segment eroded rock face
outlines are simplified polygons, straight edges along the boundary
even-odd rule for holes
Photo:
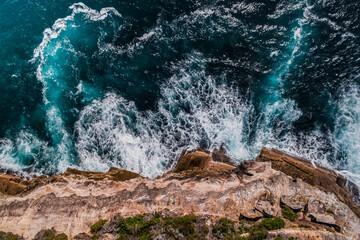
[[[0,192],[4,194],[13,195],[19,194],[20,193],[26,190],[27,186],[22,183],[22,179],[21,178],[10,175],[0,175]]]
[[[273,169],[280,171],[290,176],[294,179],[301,179],[309,184],[325,191],[334,193],[338,198],[341,201],[348,205],[355,214],[360,218],[360,207],[355,202],[352,197],[350,190],[346,187],[348,180],[331,170],[318,166],[315,168],[311,162],[292,156],[275,149],[270,150],[263,148],[260,153],[256,160],[256,161],[261,162],[271,162]]]
[[[360,239],[360,219],[345,203],[344,199],[339,200],[337,192],[325,191],[316,184],[311,185],[299,178],[295,179],[281,171],[275,171],[273,161],[265,162],[246,161],[237,167],[231,166],[223,163],[210,161],[208,152],[194,151],[183,156],[178,165],[177,171],[170,172],[157,179],[148,179],[127,171],[113,168],[107,173],[86,172],[70,169],[64,174],[50,178],[44,177],[33,181],[25,186],[32,186],[32,190],[26,190],[14,196],[0,197],[0,231],[12,232],[20,235],[27,239],[31,239],[41,230],[54,228],[57,232],[66,233],[69,237],[84,238],[91,235],[89,231],[91,225],[100,219],[112,219],[116,216],[128,217],[146,213],[165,212],[179,216],[190,214],[205,217],[209,222],[224,217],[236,222],[243,218],[255,221],[264,217],[273,216],[282,217],[282,206],[287,206],[299,212],[299,219],[291,223],[286,220],[286,224],[291,228],[298,226],[304,222],[309,225],[314,224],[320,229],[318,236],[325,236],[329,239]],[[327,233],[325,229],[339,227],[339,233]],[[301,230],[290,233],[302,240]],[[315,236],[314,231],[307,230],[308,236]],[[318,181],[315,175],[311,178],[314,183]],[[106,228],[112,229],[113,225],[107,224]],[[326,213],[331,208],[334,214]],[[278,232],[287,236],[289,232]]]

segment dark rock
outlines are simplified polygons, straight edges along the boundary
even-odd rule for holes
[[[242,175],[254,176],[253,175],[253,174],[248,172],[248,169],[252,167],[255,163],[254,161],[246,160],[242,162],[241,163],[241,164],[237,166],[233,171],[232,169],[233,173],[234,173],[241,176]]]
[[[85,233],[80,233],[76,235],[76,237],[75,235],[73,239],[80,240],[90,240],[91,238],[91,236]]]
[[[224,143],[223,145],[222,143],[219,149],[215,148],[213,151],[212,156],[212,160],[216,162],[220,162],[225,163],[231,165],[233,165],[230,160],[230,158],[226,155],[226,151]]]

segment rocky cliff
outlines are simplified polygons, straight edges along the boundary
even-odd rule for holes
[[[60,239],[65,236],[77,239],[192,239],[196,238],[211,239],[296,239],[360,239],[360,207],[355,203],[347,186],[346,179],[332,171],[319,167],[315,168],[311,163],[276,150],[270,150],[263,148],[256,161],[244,161],[238,166],[232,166],[222,150],[215,151],[215,155],[211,156],[209,152],[200,149],[183,153],[175,169],[155,179],[149,179],[128,171],[112,168],[106,173],[86,172],[73,169],[69,169],[63,174],[50,177],[43,176],[27,181],[11,175],[0,175],[0,232],[0,239],[9,239],[10,231],[14,234],[12,239]]]

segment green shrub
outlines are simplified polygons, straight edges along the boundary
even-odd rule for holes
[[[209,228],[205,225],[206,226],[202,226],[201,230],[205,235],[209,233]]]
[[[161,212],[155,212],[154,214],[154,218],[161,218]]]
[[[64,233],[60,233],[62,234],[58,234],[55,236],[55,240],[68,240],[68,236]]]
[[[277,237],[273,240],[282,240],[282,238],[281,237]]]
[[[268,233],[267,229],[259,224],[257,224],[249,228],[249,234],[248,239],[251,240],[262,240],[267,238]]]
[[[331,209],[329,209],[328,208],[327,213],[332,214],[334,214],[334,211]]]
[[[212,230],[213,233],[215,234],[219,232],[223,234],[227,234],[234,233],[235,231],[234,226],[234,222],[231,221],[226,218],[222,218],[218,220]]]
[[[194,238],[196,235],[195,223],[197,220],[196,216],[192,215],[186,215],[182,217],[170,218],[165,218],[164,221],[164,225],[166,226],[174,229],[178,229],[180,233],[181,233],[187,238]]]
[[[261,223],[261,225],[265,227],[266,229],[271,230],[275,230],[280,229],[285,227],[285,223],[281,218],[277,217],[273,218],[265,218]]]
[[[118,225],[118,232],[120,236],[120,239],[126,239],[127,236],[135,236],[142,240],[148,239],[150,234],[150,228],[156,223],[154,219],[155,219],[155,215],[150,221],[145,220],[143,215],[138,215],[132,218],[123,218],[119,220]]]
[[[97,221],[96,223],[92,225],[90,229],[91,231],[91,233],[96,233],[100,231],[103,228],[104,224],[108,221],[106,220],[102,220],[104,219]]]
[[[286,219],[287,219],[292,222],[296,220],[297,216],[297,214],[287,206],[286,205],[284,209],[282,209],[282,216]]]

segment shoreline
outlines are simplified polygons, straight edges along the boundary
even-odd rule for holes
[[[110,223],[115,217],[128,218],[143,214],[164,213],[163,217],[193,215],[208,222],[207,227],[211,228],[223,217],[237,225],[243,220],[258,224],[268,217],[279,217],[287,222],[283,231],[290,235],[290,226],[299,226],[305,223],[312,227],[313,232],[318,228],[322,231],[334,231],[350,240],[360,236],[360,229],[356,229],[360,221],[360,206],[355,203],[346,185],[347,180],[333,171],[320,167],[314,168],[311,163],[279,151],[264,148],[255,161],[244,161],[239,166],[230,165],[224,151],[218,151],[211,157],[208,151],[200,149],[183,152],[175,169],[153,179],[146,178],[136,173],[111,167],[107,173],[89,172],[69,168],[65,173],[48,177],[42,176],[29,180],[23,180],[19,177],[8,175],[0,175],[0,191],[5,197],[0,196],[0,231],[9,231],[22,236],[26,239],[32,239],[39,231],[53,228],[60,233],[66,233],[71,239],[83,232],[91,236],[90,226],[100,219],[107,219]],[[294,224],[284,218],[282,212],[288,206],[298,217]],[[301,231],[295,231],[299,238]],[[115,240],[117,233],[111,233]],[[327,213],[331,208],[334,214]]]

